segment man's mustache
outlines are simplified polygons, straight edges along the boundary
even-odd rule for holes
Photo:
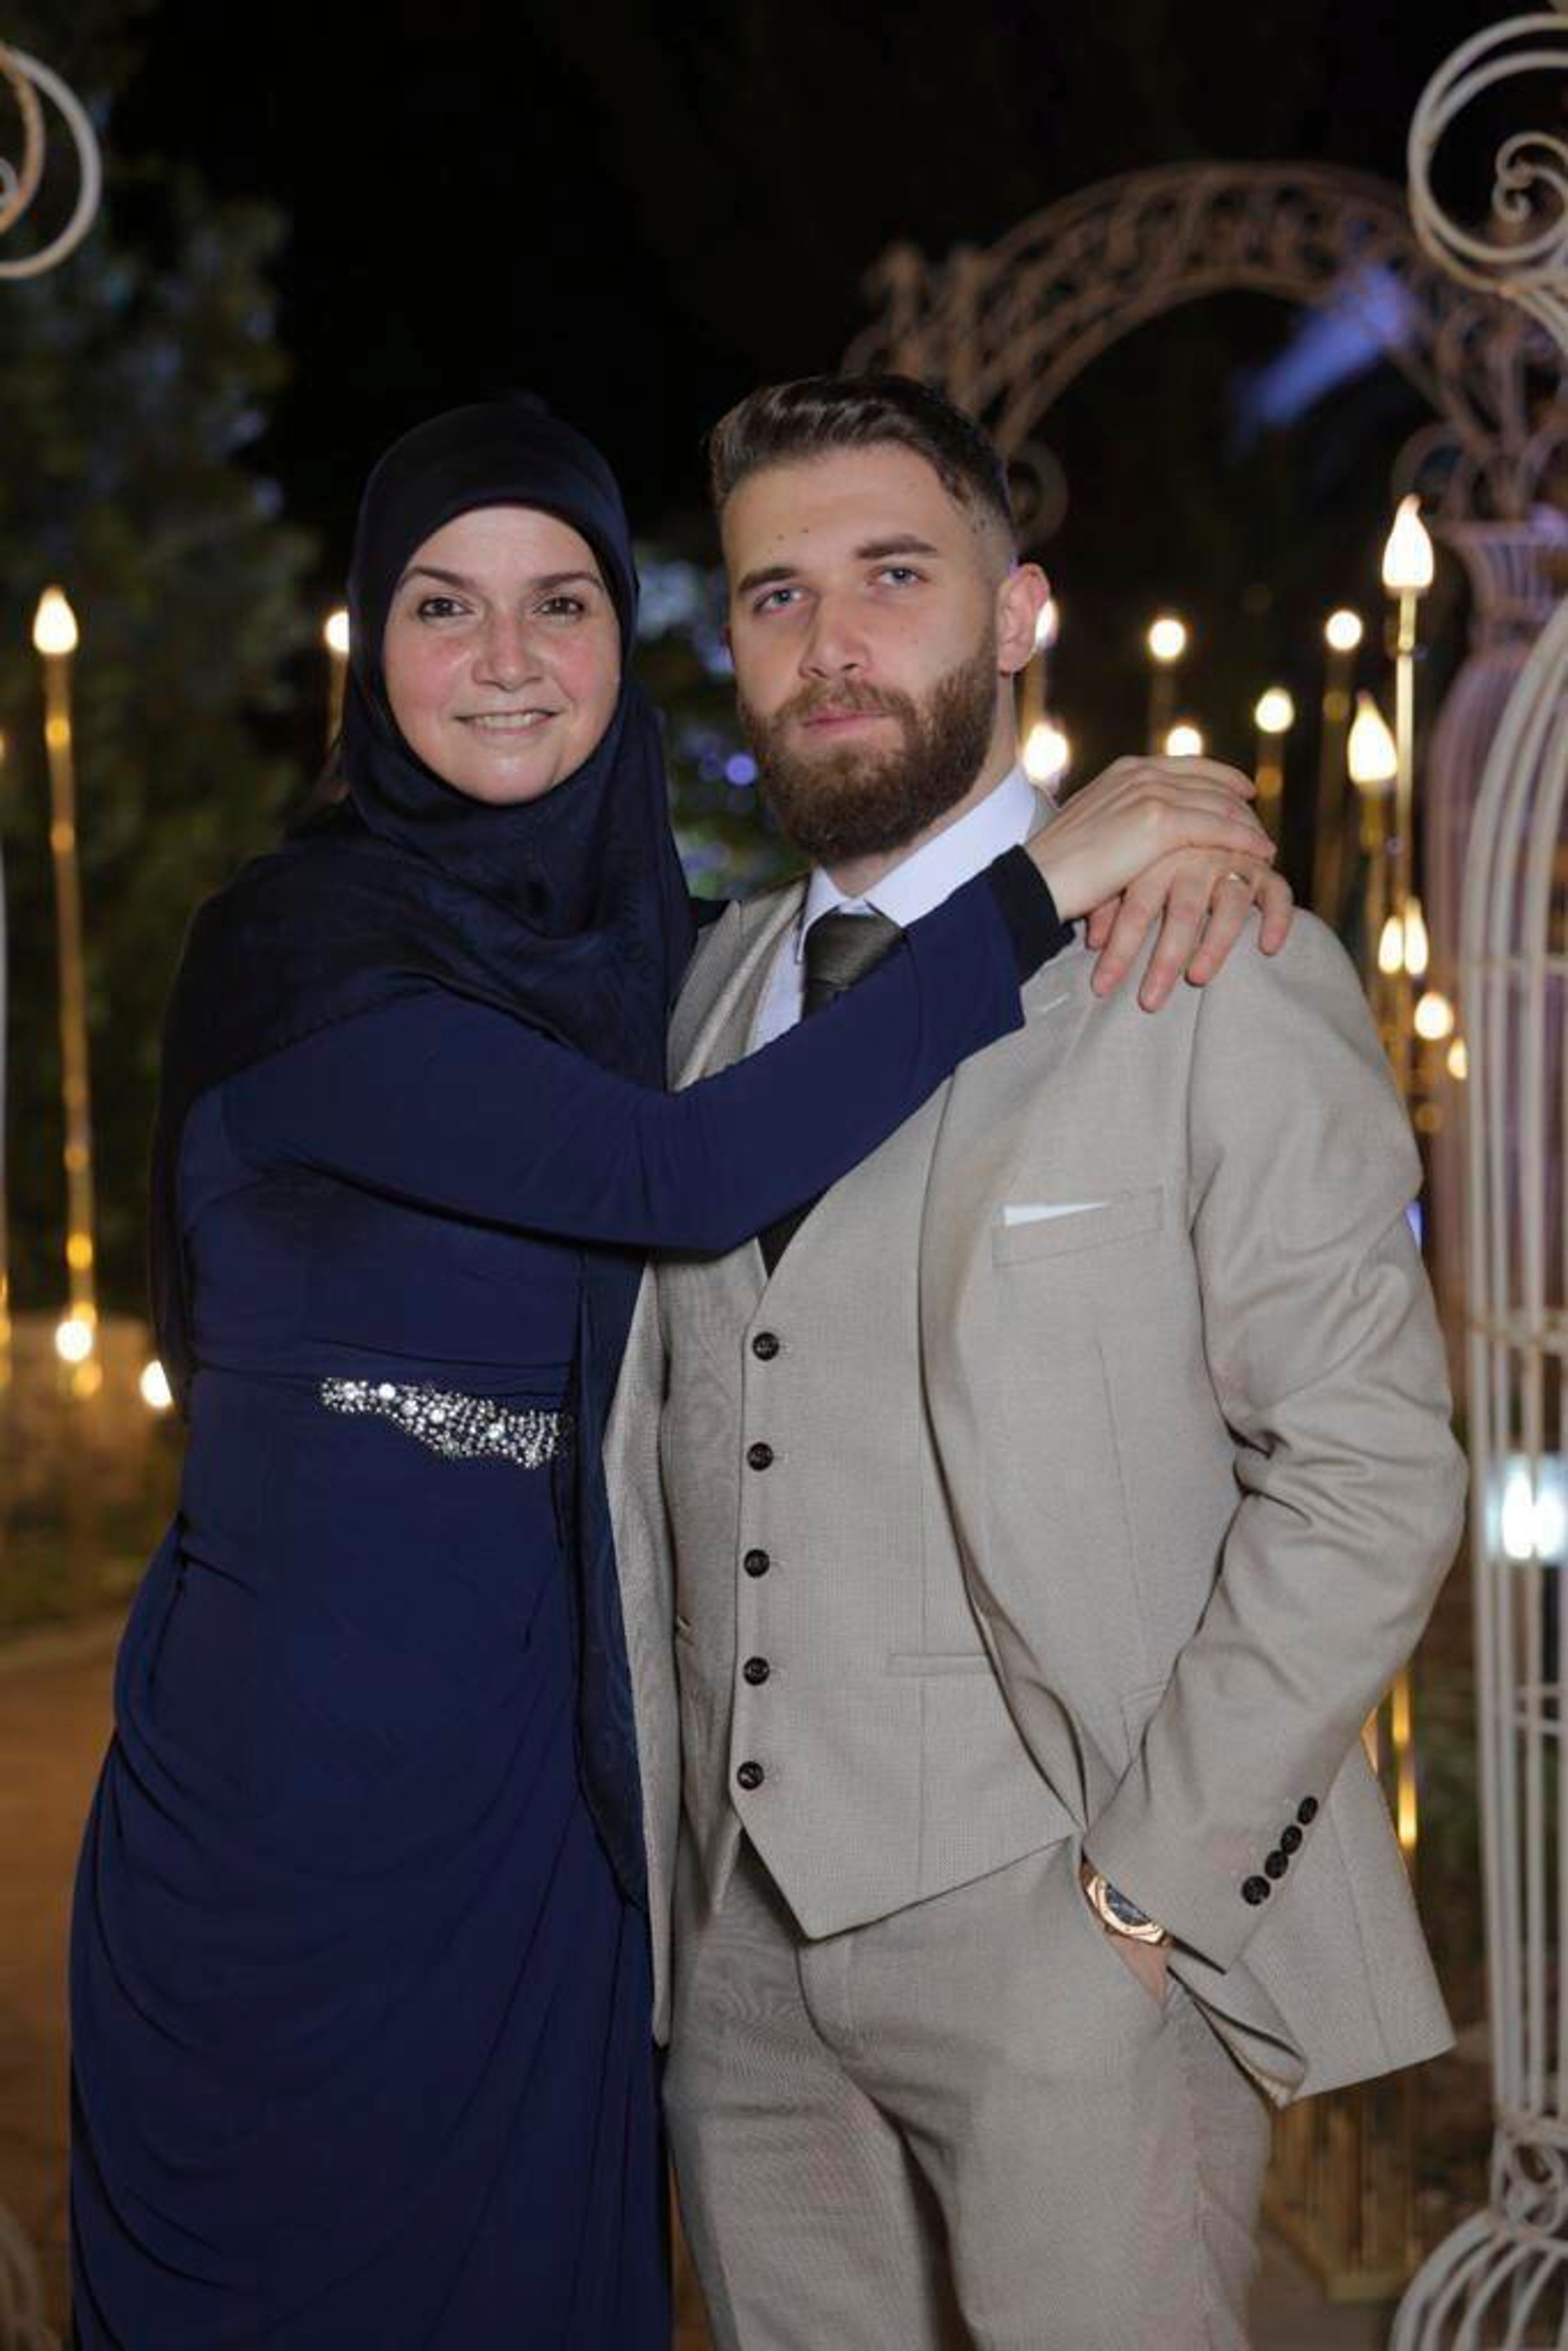
[[[781,707],[774,723],[807,722],[823,715],[873,715],[903,719],[908,716],[912,706],[908,696],[879,692],[873,687],[844,685],[807,688]]]

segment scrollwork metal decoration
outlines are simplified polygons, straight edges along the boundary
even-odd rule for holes
[[[19,50],[0,47],[0,89],[10,97],[21,131],[22,150],[18,161],[0,154],[0,236],[5,235],[28,214],[43,182],[47,143],[44,99],[55,108],[65,123],[76,152],[78,191],[70,216],[59,232],[37,251],[19,256],[0,256],[0,278],[15,280],[40,276],[67,259],[88,234],[102,199],[102,168],[99,142],[87,111],[68,86],[52,69]]]
[[[1406,2294],[1392,2338],[1394,2351],[1568,2351],[1568,1791],[1563,1778],[1568,1684],[1560,1594],[1568,1552],[1561,1490],[1568,1471],[1568,602],[1560,602],[1523,666],[1493,738],[1465,850],[1459,973],[1468,1061],[1466,1307],[1479,1762],[1494,2124],[1490,2201],[1438,2243]],[[1528,314],[1568,355],[1568,141],[1547,132],[1515,132],[1496,151],[1490,222],[1479,232],[1454,221],[1432,190],[1433,157],[1453,121],[1489,89],[1524,75],[1568,76],[1568,23],[1561,10],[1502,22],[1462,45],[1430,80],[1414,114],[1408,149],[1412,218],[1426,248],[1464,287],[1488,288]]]
[[[1431,408],[1437,421],[1413,444],[1406,472],[1418,477],[1429,505],[1454,517],[1516,517],[1528,512],[1568,433],[1563,368],[1556,349],[1520,310],[1481,285],[1459,284],[1417,242],[1403,191],[1367,175],[1324,164],[1197,164],[1157,168],[1103,182],[1045,208],[984,251],[964,246],[939,262],[902,243],[885,251],[868,275],[865,290],[880,313],[845,355],[849,368],[894,367],[936,382],[983,420],[1020,478],[1020,527],[1036,544],[1051,535],[1066,499],[1060,466],[1039,439],[1041,424],[1059,398],[1095,359],[1140,326],[1212,293],[1252,290],[1308,307],[1340,299]]]
[[[1413,117],[1407,146],[1410,209],[1417,236],[1449,276],[1467,286],[1506,298],[1539,319],[1561,348],[1568,352],[1568,139],[1542,131],[1525,130],[1507,138],[1495,157],[1491,234],[1464,228],[1442,205],[1432,188],[1432,169],[1437,149],[1454,121],[1494,86],[1527,74],[1568,72],[1568,12],[1562,6],[1490,26],[1461,46],[1429,81]]]

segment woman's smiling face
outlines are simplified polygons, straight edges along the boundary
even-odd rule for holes
[[[580,533],[551,515],[521,506],[474,508],[444,526],[414,550],[394,592],[382,641],[382,673],[392,714],[409,747],[448,784],[475,799],[500,806],[538,799],[581,767],[603,737],[616,705],[622,667],[619,626],[597,559]]]

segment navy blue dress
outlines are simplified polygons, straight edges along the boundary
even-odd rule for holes
[[[413,1387],[548,1413],[567,1388],[585,1252],[601,1244],[722,1251],[829,1185],[894,1130],[962,1058],[1019,1024],[1015,941],[982,878],[911,932],[907,951],[781,1044],[676,1097],[630,1085],[501,1013],[432,987],[326,1029],[203,1096],[186,1123],[180,1175],[197,1361],[182,1507],[141,1589],[118,1663],[115,1731],[86,1833],[73,1929],[75,2328],[83,2351],[664,2351],[670,2332],[646,1922],[620,1895],[579,1790],[559,1467],[444,1450],[377,1399]]]

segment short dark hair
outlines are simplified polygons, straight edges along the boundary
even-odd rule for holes
[[[714,428],[707,443],[712,498],[718,513],[746,476],[767,466],[810,459],[831,452],[892,444],[908,448],[929,463],[954,500],[998,522],[1015,549],[1017,536],[1005,465],[994,443],[976,421],[943,393],[910,377],[891,371],[853,375],[810,377],[757,390],[731,409]]]

